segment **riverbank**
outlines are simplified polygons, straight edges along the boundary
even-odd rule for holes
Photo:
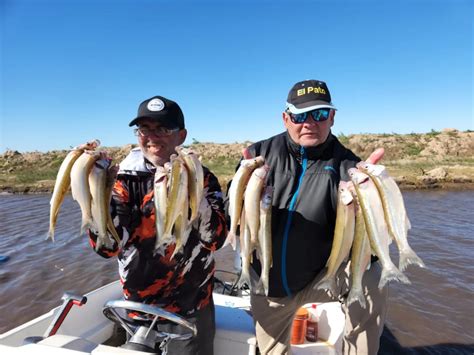
[[[474,189],[474,131],[461,132],[451,128],[439,132],[435,131],[423,134],[372,134],[338,135],[339,140],[361,158],[366,158],[378,147],[385,148],[385,155],[382,162],[401,188],[405,190],[428,189]],[[8,150],[0,156],[0,193],[51,193],[59,166],[68,152],[66,149],[47,152],[21,152]],[[195,142],[189,146],[200,155],[204,165],[210,168],[218,178],[224,189],[234,173],[242,152],[251,142],[224,144]],[[104,147],[103,150],[107,151],[116,163],[120,162],[135,145],[129,144],[121,147]]]

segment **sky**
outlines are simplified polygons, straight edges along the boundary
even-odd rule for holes
[[[10,150],[24,152],[66,149],[97,138],[105,148],[137,143],[129,123],[135,117],[140,102],[158,94],[178,102],[184,113],[188,135],[185,144],[196,142],[232,143],[265,139],[284,130],[282,115],[289,89],[300,80],[315,79],[327,82],[334,104],[338,109],[332,131],[335,135],[365,133],[423,133],[450,128],[474,131],[473,108],[473,0],[307,0],[221,0],[217,1],[141,0],[0,0],[0,153]]]

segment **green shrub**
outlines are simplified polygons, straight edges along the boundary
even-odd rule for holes
[[[431,131],[426,134],[426,135],[430,137],[434,137],[440,134],[441,134],[441,132],[433,130],[432,128]]]
[[[409,156],[417,156],[423,149],[420,145],[413,143],[408,143],[404,148],[403,150],[404,154],[408,155]]]
[[[341,132],[337,137],[340,142],[344,145],[348,145],[349,143],[349,137],[344,134]]]

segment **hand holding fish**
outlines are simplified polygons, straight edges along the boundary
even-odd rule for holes
[[[229,200],[229,213],[231,224],[225,244],[231,244],[235,251],[237,246],[237,231],[240,225],[240,254],[242,262],[242,270],[238,285],[246,284],[251,287],[249,268],[253,253],[255,249],[262,265],[262,271],[255,293],[268,295],[269,273],[272,263],[271,217],[272,209],[273,186],[266,186],[266,179],[271,167],[266,165],[263,156],[258,156],[253,158],[246,148],[241,151],[243,158],[233,178],[228,192]]]
[[[63,161],[59,169],[56,179],[51,200],[50,201],[50,222],[48,236],[54,242],[54,238],[55,228],[60,208],[65,196],[71,185],[71,171],[76,162],[86,150],[92,151],[100,145],[100,140],[94,140],[83,144],[79,145],[71,149]]]
[[[82,215],[81,234],[90,227],[97,235],[96,249],[103,245],[112,245],[111,235],[116,242],[120,241],[112,222],[109,210],[112,191],[118,169],[118,165],[112,165],[112,160],[105,151],[94,151],[100,143],[98,139],[75,147],[71,150],[64,160],[59,170],[51,201],[50,222],[50,229],[48,235],[53,240],[56,221],[60,206],[70,186],[73,197],[80,205]]]
[[[378,148],[370,154],[370,155],[365,161],[368,163],[376,165],[383,157],[384,153],[384,148],[380,147],[382,148]],[[348,184],[347,188],[350,190],[354,191],[354,186],[352,181],[349,181]]]
[[[334,292],[334,261],[338,261],[335,265],[338,266],[344,260],[350,259],[348,249],[353,248],[350,256],[352,285],[348,299],[348,304],[358,301],[365,309],[365,301],[361,284],[362,276],[370,262],[370,254],[377,256],[382,267],[382,274],[380,279],[379,288],[383,287],[389,280],[394,280],[404,283],[411,283],[403,273],[404,269],[410,264],[415,264],[424,268],[424,263],[409,246],[407,240],[407,235],[410,225],[405,208],[402,195],[395,181],[391,178],[383,165],[377,165],[384,155],[384,148],[378,148],[364,161],[359,162],[356,168],[349,169],[348,173],[352,180],[348,182],[341,181],[339,187],[338,204],[336,226],[333,247],[328,261],[326,274],[316,287]],[[392,239],[396,241],[399,251],[399,268],[395,266],[390,259],[389,248]],[[342,201],[345,191],[350,191],[354,199],[354,203],[346,204]],[[352,212],[350,218],[346,219],[349,208]],[[347,235],[343,235],[340,231],[347,231]]]
[[[157,238],[154,251],[164,255],[165,249],[173,242],[176,246],[171,258],[177,253],[181,251],[183,246],[186,242],[191,229],[191,225],[200,215],[204,198],[204,172],[199,158],[196,153],[189,149],[176,147],[177,155],[173,154],[170,158],[170,163],[166,163],[163,168],[158,167],[155,176],[155,183],[154,192]],[[186,213],[189,209],[191,214]]]
[[[378,148],[373,152],[372,152],[368,158],[367,157],[366,162],[373,164],[377,164],[383,157],[384,153],[384,148]]]

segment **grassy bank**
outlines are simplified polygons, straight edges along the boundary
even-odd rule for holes
[[[385,155],[382,162],[401,187],[406,189],[431,188],[474,188],[474,132],[470,131],[463,132],[449,129],[440,132],[434,131],[423,134],[365,134],[349,135],[339,134],[338,139],[360,157],[365,158],[378,147],[385,148]],[[26,152],[8,151],[0,156],[0,192],[23,193],[46,192],[52,191],[58,168],[69,150],[59,150],[47,152]],[[211,169],[219,179],[224,189],[232,177],[242,152],[251,142],[224,144],[194,142],[190,147],[201,156],[203,164]],[[121,147],[107,147],[101,148],[110,154],[116,163],[120,162],[128,153],[133,146],[132,144]]]

